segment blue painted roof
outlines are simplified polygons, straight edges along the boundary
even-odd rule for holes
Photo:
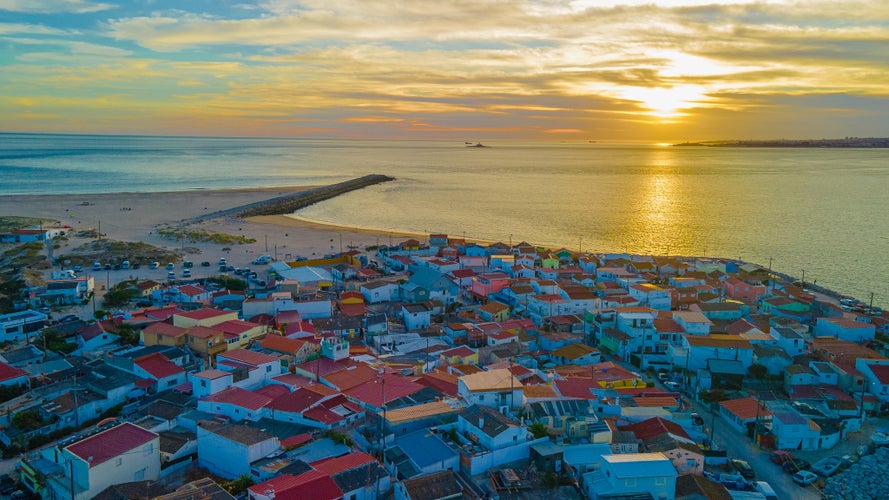
[[[457,452],[444,443],[438,435],[434,434],[427,429],[420,429],[420,430],[398,437],[395,441],[396,445],[422,469],[430,465],[450,459],[457,455]]]

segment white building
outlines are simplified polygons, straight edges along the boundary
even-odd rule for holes
[[[523,384],[506,368],[478,372],[473,374],[462,376],[458,379],[457,390],[458,396],[466,402],[467,406],[475,404],[498,409],[506,409],[518,407],[523,404]]]
[[[245,474],[249,474],[251,464],[280,449],[280,443],[277,437],[258,429],[244,425],[233,424],[219,425],[208,424],[197,426],[198,454],[198,466],[206,468],[211,472],[227,479],[234,479]]]
[[[675,500],[676,481],[678,474],[670,459],[661,453],[629,453],[631,454],[602,455],[602,468],[597,471],[588,473],[583,476],[583,488],[588,496],[594,500],[603,497],[613,497],[649,494],[651,498],[661,500]]]
[[[54,498],[69,498],[89,500],[111,485],[142,480],[157,480],[160,473],[160,447],[158,434],[129,423],[124,423],[59,449],[55,447],[46,448],[41,452],[43,457],[59,465],[62,474],[47,476],[45,486]],[[74,494],[72,495],[72,474]]]

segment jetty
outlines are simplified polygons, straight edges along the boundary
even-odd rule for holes
[[[241,218],[265,215],[278,215],[289,214],[319,202],[327,200],[346,193],[374,185],[395,180],[394,177],[377,174],[371,174],[365,176],[325,186],[305,190],[257,202],[199,216],[188,222],[198,222],[219,217],[236,217]]]

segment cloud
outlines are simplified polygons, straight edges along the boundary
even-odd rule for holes
[[[81,0],[0,0],[0,10],[4,10],[16,12],[44,14],[65,13],[72,13],[79,14],[95,12],[107,10],[115,8],[111,4],[92,2]]]

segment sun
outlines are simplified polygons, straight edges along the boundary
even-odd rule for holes
[[[621,89],[621,93],[625,99],[639,102],[643,108],[647,110],[646,114],[666,119],[673,118],[683,115],[681,110],[693,106],[704,98],[704,90],[701,86],[687,85],[680,85],[667,88],[661,87],[648,88],[644,87],[628,87]]]

